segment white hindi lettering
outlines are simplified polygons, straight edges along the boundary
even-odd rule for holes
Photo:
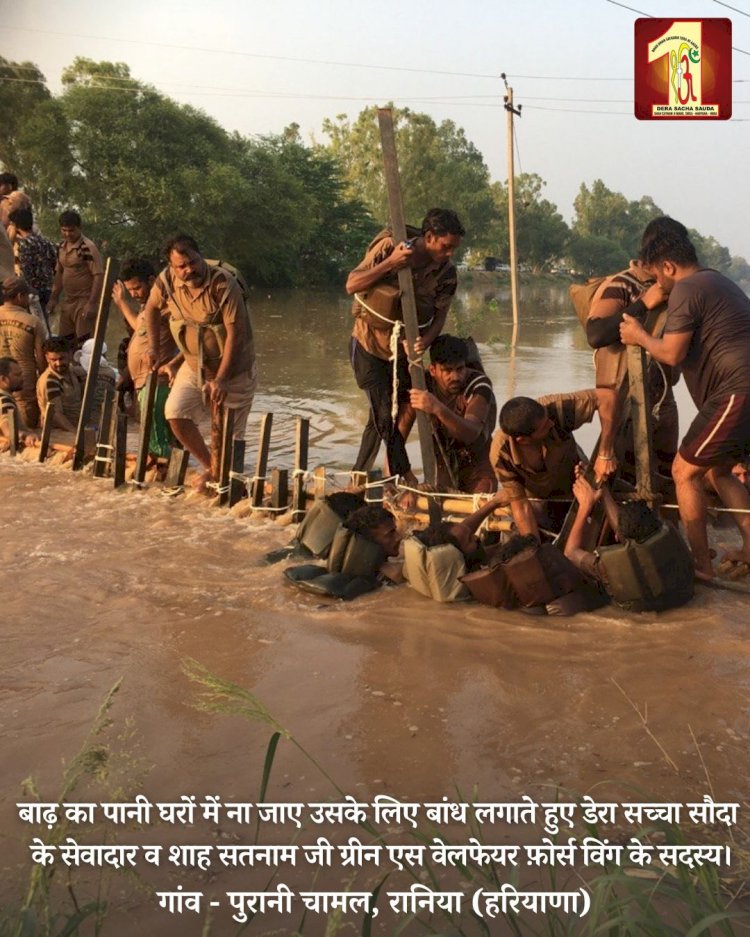
[[[160,819],[164,822],[173,824],[192,825],[194,821],[194,817],[196,808],[196,797],[193,795],[181,795],[180,802],[166,803],[158,803],[155,805],[158,811]]]
[[[392,826],[403,826],[407,824],[416,829],[418,825],[417,820],[420,810],[420,803],[402,802],[388,795],[375,795],[372,805],[376,823]]]
[[[704,795],[702,804],[690,803],[685,805],[688,810],[689,817],[694,824],[711,825],[719,823],[729,826],[736,825],[739,803],[717,803],[708,795]]]
[[[423,911],[434,914],[436,910],[441,910],[456,914],[460,913],[463,896],[462,892],[450,892],[434,891],[425,885],[413,883],[408,891],[400,892],[388,892],[388,898],[391,909],[398,914],[417,914]]]
[[[543,803],[541,806],[544,812],[543,827],[546,832],[551,835],[555,835],[559,833],[561,825],[565,825],[570,829],[574,829],[574,818],[577,807],[575,803],[559,803]]]
[[[18,816],[21,821],[35,825],[39,825],[46,824],[50,830],[58,821],[57,809],[60,806],[56,803],[44,803],[32,802],[30,803],[17,803]]]
[[[258,803],[256,806],[259,818],[263,822],[270,823],[278,825],[282,825],[289,822],[294,824],[298,829],[302,828],[301,818],[304,810],[304,804],[300,803]]]
[[[275,891],[251,892],[226,892],[231,907],[236,911],[232,917],[236,922],[243,924],[249,920],[248,914],[264,913],[268,910],[275,910],[283,914],[290,914],[292,909],[292,900],[295,893],[284,883],[279,883]]]
[[[201,900],[203,896],[203,892],[187,892],[183,890],[182,886],[178,886],[176,891],[168,892],[156,892],[156,895],[159,900],[159,906],[162,910],[166,910],[172,914],[182,914],[185,910],[198,913],[201,909]]]
[[[92,824],[95,822],[95,816],[97,807],[97,803],[65,803],[61,805],[65,819],[69,822],[77,825]]]

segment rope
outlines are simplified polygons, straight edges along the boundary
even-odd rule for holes
[[[399,407],[398,400],[398,360],[400,337],[403,326],[403,322],[395,321],[391,333],[390,342],[390,346],[392,366],[392,395],[391,418],[395,426],[397,420]]]

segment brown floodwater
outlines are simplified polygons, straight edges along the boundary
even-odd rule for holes
[[[750,687],[749,598],[704,588],[687,608],[658,615],[632,615],[610,608],[569,619],[536,619],[474,605],[437,605],[404,586],[369,595],[349,604],[326,604],[284,586],[280,567],[265,564],[264,553],[289,541],[291,530],[268,520],[241,519],[186,499],[171,499],[155,491],[114,493],[109,482],[4,457],[0,459],[3,665],[0,674],[0,830],[3,835],[1,906],[18,901],[29,867],[27,842],[34,833],[15,817],[23,780],[32,776],[43,801],[57,801],[64,770],[81,746],[107,691],[121,679],[107,738],[116,754],[110,789],[86,786],[67,799],[128,799],[140,791],[155,802],[215,794],[228,801],[255,801],[271,727],[234,716],[196,712],[194,687],[181,670],[187,657],[253,693],[345,792],[365,802],[379,793],[422,802],[475,797],[480,801],[555,800],[555,789],[612,799],[699,802],[706,793],[745,805],[749,792]],[[366,411],[347,362],[348,302],[338,296],[260,296],[253,306],[262,381],[248,435],[251,458],[259,413],[277,414],[270,465],[291,466],[294,415],[312,417],[311,462],[343,469],[352,461]],[[513,357],[504,343],[510,335],[506,295],[489,286],[459,296],[456,331],[474,334],[501,401],[514,391],[534,395],[586,387],[591,381],[590,355],[562,291],[554,285],[526,293],[520,345]],[[151,889],[181,882],[213,894],[237,887],[238,875],[182,872],[172,867],[141,869],[147,888],[135,893],[114,879],[105,935],[200,935],[200,919],[173,917],[157,909]],[[281,740],[265,800],[309,803],[341,796],[292,741]],[[202,843],[223,835],[207,824],[148,836]],[[224,907],[216,912],[213,934],[233,934],[238,930]],[[732,541],[731,530],[712,534],[717,543]],[[590,447],[594,430],[580,437]]]

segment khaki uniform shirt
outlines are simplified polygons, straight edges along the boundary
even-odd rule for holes
[[[79,240],[71,244],[63,241],[58,248],[58,266],[62,268],[62,288],[68,298],[86,298],[90,293],[94,277],[103,274],[103,262],[99,251],[93,241],[82,235]]]
[[[47,403],[51,402],[60,407],[65,417],[74,425],[78,422],[82,400],[83,386],[81,379],[72,366],[64,377],[59,377],[51,371],[49,367],[42,373],[37,382],[37,400],[42,415],[44,415]]]
[[[206,277],[199,286],[193,287],[173,276],[168,267],[158,276],[152,288],[149,299],[161,311],[168,310],[172,329],[181,330],[186,362],[193,371],[199,370],[199,332],[203,337],[203,363],[208,377],[213,377],[219,369],[222,359],[222,350],[212,329],[199,327],[209,324],[237,324],[240,329],[239,347],[235,348],[234,365],[225,378],[230,379],[242,373],[251,373],[255,363],[255,353],[251,320],[241,289],[236,279],[224,269],[208,263]]]
[[[137,316],[136,327],[130,339],[127,349],[127,368],[136,389],[141,389],[145,384],[149,374],[149,366],[145,356],[150,351],[150,346],[147,329],[143,313],[144,305],[136,312],[136,304],[131,301],[131,307]],[[177,355],[178,350],[169,327],[169,314],[165,311],[162,315],[160,321],[159,366],[166,364]]]
[[[36,351],[40,350],[46,336],[43,324],[40,319],[21,307],[8,302],[0,306],[0,357],[11,357],[17,361],[23,373],[23,387],[19,394],[20,399],[35,400],[37,374]]]
[[[538,399],[552,422],[552,427],[542,441],[542,468],[538,470],[530,467],[527,463],[523,446],[519,446],[499,428],[492,439],[490,456],[497,478],[512,500],[528,497],[544,498],[570,495],[574,479],[574,468],[578,461],[577,447],[572,434],[575,429],[592,420],[597,408],[596,392],[592,389],[559,395],[550,395]]]
[[[457,276],[455,266],[447,260],[444,264],[429,262],[424,266],[411,269],[417,308],[420,313],[420,321],[426,322],[443,312],[447,313],[457,287]],[[386,361],[391,358],[390,342],[392,329],[374,329],[360,316],[361,308],[355,298],[352,311],[355,317],[352,335],[367,352]],[[370,245],[363,259],[354,272],[369,270],[383,261],[394,251],[395,243],[392,237],[386,236]],[[393,272],[383,278],[382,282],[398,285],[398,272]]]

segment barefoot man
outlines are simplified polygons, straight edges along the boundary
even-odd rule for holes
[[[742,536],[742,549],[726,553],[725,560],[750,563],[750,493],[732,473],[732,466],[745,459],[750,445],[750,300],[736,284],[716,271],[701,267],[686,228],[674,219],[663,217],[652,220],[643,233],[641,257],[668,298],[668,314],[663,338],[651,337],[634,317],[624,314],[620,330],[623,343],[640,345],[660,363],[680,366],[698,413],[683,440],[672,467],[680,514],[693,555],[697,578],[709,580],[714,577],[707,537],[704,475],[708,478],[726,507],[748,512],[732,514]],[[646,294],[642,297],[645,304],[662,302],[661,297]]]
[[[235,277],[222,267],[206,263],[195,240],[188,235],[179,235],[168,242],[165,249],[167,265],[157,277],[143,311],[150,341],[149,364],[155,370],[160,358],[160,315],[168,313],[171,332],[176,343],[185,358],[176,375],[165,408],[165,415],[175,436],[199,463],[203,470],[196,486],[201,489],[212,479],[211,454],[196,423],[207,404],[222,405],[234,411],[234,439],[243,439],[256,387],[256,368],[252,326],[242,291]]]

